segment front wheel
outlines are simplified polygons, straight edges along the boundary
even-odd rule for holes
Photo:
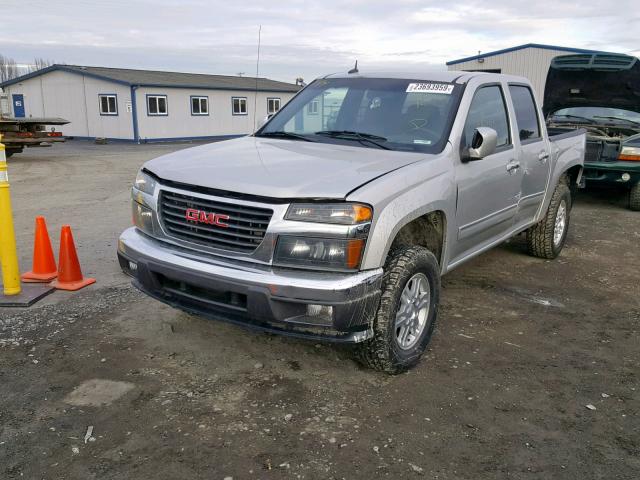
[[[640,181],[633,186],[630,191],[629,202],[629,208],[634,211],[640,211]]]
[[[566,241],[569,225],[571,205],[571,195],[569,187],[564,183],[559,183],[556,188],[552,196],[547,212],[541,221],[526,231],[526,238],[529,253],[533,256],[546,259],[553,259],[557,257],[563,248]]]
[[[440,276],[439,265],[433,253],[423,247],[405,246],[391,251],[385,265],[380,305],[373,321],[374,338],[356,346],[357,355],[360,361],[370,368],[392,374],[396,374],[406,370],[418,363],[430,340],[436,323],[440,291]]]

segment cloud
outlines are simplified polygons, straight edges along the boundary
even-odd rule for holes
[[[635,1],[623,0],[608,10],[602,2],[587,0],[579,4],[544,0],[534,3],[529,0],[482,2],[470,0],[445,3],[428,0],[397,0],[393,2],[373,0],[307,2],[293,1],[268,2],[252,0],[233,2],[198,0],[116,0],[97,2],[90,0],[61,0],[53,4],[48,0],[3,0],[3,18],[28,18],[28,28],[20,21],[6,22],[0,32],[0,52],[24,63],[35,57],[44,57],[65,63],[230,74],[254,74],[258,25],[262,25],[261,75],[288,81],[300,76],[310,79],[321,74],[348,69],[357,58],[361,68],[389,69],[443,68],[447,60],[530,42],[615,51],[626,53],[640,52],[637,30],[640,14]]]

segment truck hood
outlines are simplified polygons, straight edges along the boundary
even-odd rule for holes
[[[243,137],[238,139],[209,144],[172,153],[147,162],[143,167],[163,180],[230,192],[283,199],[292,198],[321,198],[342,199],[359,186],[394,170],[426,158],[425,153],[401,152],[344,145],[252,137]]]
[[[640,112],[640,62],[637,58],[624,55],[598,54],[580,54],[555,57],[552,62],[548,72],[545,88],[543,110],[545,117],[563,108],[592,106],[599,107],[621,108],[626,110]]]

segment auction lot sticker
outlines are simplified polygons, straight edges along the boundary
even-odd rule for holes
[[[446,94],[450,95],[454,89],[454,85],[449,83],[411,83],[407,86],[406,93],[433,93]]]

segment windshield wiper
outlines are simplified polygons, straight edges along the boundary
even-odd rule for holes
[[[377,146],[382,149],[391,150],[391,148],[379,142],[385,142],[388,140],[384,137],[368,133],[344,130],[325,130],[323,131],[314,132],[317,135],[325,135],[334,138],[339,138],[347,140],[353,140],[361,142],[361,143],[365,141]]]
[[[304,135],[294,133],[290,132],[280,131],[274,131],[272,132],[263,132],[255,136],[258,137],[267,137],[286,138],[311,142],[315,141]]]
[[[593,119],[586,117],[576,115],[566,114],[552,114],[552,117],[559,117],[572,118],[577,119],[584,120],[590,123],[595,123]]]
[[[621,117],[611,116],[594,116],[594,118],[607,119],[615,120],[624,121],[637,125],[640,125],[640,122]]]

